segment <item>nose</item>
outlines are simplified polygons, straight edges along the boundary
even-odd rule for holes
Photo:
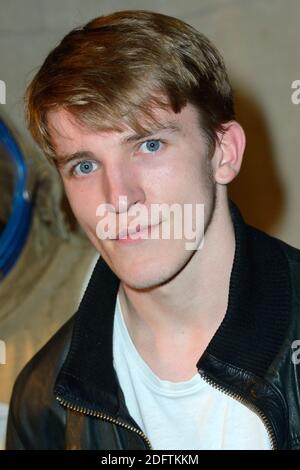
[[[104,170],[104,185],[105,201],[114,207],[115,212],[118,213],[127,212],[131,206],[138,203],[143,204],[145,201],[145,194],[138,177],[137,173],[131,168],[130,164],[124,164],[118,162],[114,162]]]

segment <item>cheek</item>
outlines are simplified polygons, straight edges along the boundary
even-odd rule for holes
[[[78,187],[68,186],[66,184],[65,189],[66,195],[75,217],[81,223],[85,223],[92,222],[96,220],[96,213],[97,203],[92,201],[94,200],[90,191],[86,191]]]
[[[141,185],[150,201],[155,200],[159,197],[163,200],[174,197],[174,191],[178,196],[178,190],[188,183],[185,180],[187,176],[188,168],[186,164],[177,156],[172,157],[166,162],[162,163],[158,166],[153,164],[152,168],[147,168],[147,171],[139,173],[139,178]]]
[[[80,223],[89,221],[91,217],[90,210],[89,206],[83,203],[79,200],[76,201],[74,200],[71,201],[71,206],[74,214],[76,218]]]
[[[153,187],[160,188],[164,195],[172,197],[176,196],[177,199],[182,200],[189,200],[194,197],[199,197],[207,192],[208,186],[208,170],[199,157],[198,159],[192,159],[187,156],[187,158],[177,162],[170,168],[161,175],[162,177],[154,182]]]

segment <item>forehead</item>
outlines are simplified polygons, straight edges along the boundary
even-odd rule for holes
[[[105,140],[114,141],[116,144],[121,142],[124,137],[129,136],[133,134],[133,130],[120,122],[120,127],[125,130],[120,132],[115,130],[99,130],[91,129],[79,123],[71,113],[64,109],[59,109],[48,112],[47,117],[48,127],[50,136],[55,149],[58,150],[60,146],[70,145],[85,141],[96,136],[101,137]],[[145,135],[153,134],[162,130],[178,130],[185,134],[191,131],[194,126],[198,126],[198,112],[194,106],[189,103],[177,114],[171,108],[165,109],[159,108],[154,110],[153,114],[157,123],[150,124],[141,119],[141,124],[150,130]],[[135,132],[136,137],[143,137],[143,135],[138,136]]]

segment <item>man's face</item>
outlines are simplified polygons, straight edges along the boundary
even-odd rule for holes
[[[197,110],[189,103],[180,113],[176,114],[171,110],[156,110],[156,115],[162,123],[173,122],[177,130],[164,129],[135,141],[131,140],[125,142],[124,138],[136,133],[129,129],[121,133],[113,131],[98,132],[81,127],[64,109],[49,113],[48,119],[50,131],[58,162],[58,166],[69,202],[76,218],[97,250],[115,273],[126,284],[137,289],[153,287],[166,282],[180,272],[195,252],[186,248],[187,240],[184,235],[178,239],[174,236],[174,218],[171,210],[169,215],[161,214],[153,220],[150,217],[152,205],[166,204],[170,207],[175,203],[183,207],[187,204],[194,208],[198,204],[204,204],[204,226],[207,227],[214,211],[215,193],[215,183],[211,175],[211,162],[208,158],[206,143],[200,131]],[[148,210],[150,225],[155,225],[147,238],[129,243],[114,239],[101,239],[97,236],[96,227],[100,220],[97,208],[105,203],[114,208],[117,221],[119,216],[128,216],[126,226],[120,221],[117,227],[117,233],[133,221],[132,212],[135,208],[142,206]],[[163,238],[162,231],[168,225],[172,237]],[[72,156],[72,160],[62,163],[62,156]],[[121,195],[127,201],[119,206]],[[194,217],[192,225],[196,229]]]

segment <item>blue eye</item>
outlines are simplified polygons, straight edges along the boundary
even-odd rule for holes
[[[88,160],[86,160],[78,163],[73,166],[72,171],[76,174],[80,176],[89,174],[94,171],[97,167],[96,163],[92,161]]]
[[[141,144],[141,148],[144,145],[146,145],[146,149],[149,151],[144,153],[153,153],[159,150],[161,142],[157,139],[153,139],[145,141]]]

